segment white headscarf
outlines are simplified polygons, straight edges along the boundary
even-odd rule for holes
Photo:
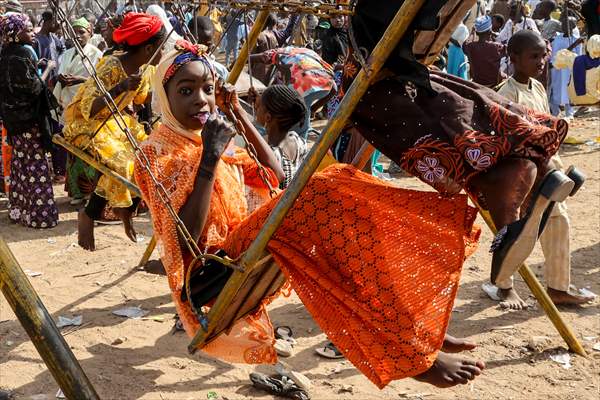
[[[165,10],[158,5],[154,4],[147,7],[146,13],[152,15],[159,17],[162,22],[167,34],[168,34],[172,31],[173,27],[169,19],[166,14]],[[183,39],[177,32],[173,31],[169,37],[165,45],[165,51],[168,52],[172,51],[175,47],[176,42]]]
[[[158,105],[161,115],[161,119],[162,123],[176,133],[186,137],[198,143],[201,143],[201,135],[202,129],[198,130],[191,130],[182,126],[174,116],[171,110],[168,98],[163,84],[163,80],[169,68],[174,62],[177,57],[185,52],[176,48],[163,56],[159,65],[157,66],[153,81],[154,96],[158,101]],[[210,67],[210,73],[214,76],[215,74],[211,58],[205,55],[205,61]],[[207,51],[207,47],[198,45],[201,48]]]

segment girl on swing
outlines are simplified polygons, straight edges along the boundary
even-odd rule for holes
[[[114,42],[124,50],[117,55],[108,55],[101,59],[96,67],[97,75],[114,100],[135,139],[140,142],[147,138],[144,126],[139,122],[134,108],[149,104],[152,69],[144,67],[150,60],[161,44],[166,33],[162,23],[158,17],[140,13],[128,13],[113,34]],[[134,155],[132,146],[106,105],[104,98],[93,79],[89,78],[79,90],[64,114],[65,122],[64,136],[72,144],[89,152],[107,166],[128,180],[132,180]],[[107,204],[112,207],[115,214],[123,221],[126,235],[135,243],[136,235],[133,225],[132,217],[139,203],[139,198],[134,197],[125,185],[102,175],[84,210],[80,211],[78,219],[78,243],[82,248],[95,251],[94,222],[100,219]],[[158,53],[156,60],[161,59]]]
[[[445,335],[457,289],[462,265],[479,232],[471,227],[477,211],[468,206],[464,194],[443,200],[438,194],[394,188],[349,166],[335,165],[314,176],[268,245],[268,249],[318,324],[344,355],[381,389],[392,380],[411,377],[442,387],[466,383],[481,373],[484,363],[449,353],[473,348],[473,344]],[[136,162],[134,175],[153,216],[154,231],[160,243],[161,255],[178,313],[188,334],[193,336],[200,327],[190,303],[182,299],[183,280],[193,259],[150,178],[150,171],[165,188],[172,206],[200,247],[212,253],[223,250],[231,257],[237,258],[255,237],[279,198],[270,199],[258,168],[246,151],[231,144],[234,133],[231,125],[217,117],[217,108],[238,119],[265,170],[269,184],[276,187],[285,175],[269,144],[259,134],[239,104],[234,88],[218,83],[205,47],[179,42],[174,51],[166,55],[158,66],[153,86],[160,105],[163,122],[140,147],[149,164]],[[273,329],[265,310],[266,298],[255,314],[238,321],[228,334],[223,334],[203,347],[202,351],[230,362],[271,363],[276,362]],[[247,194],[251,191],[262,194],[263,204],[250,215]],[[270,115],[271,127],[281,120],[275,115]],[[286,132],[285,126],[276,126],[276,132]],[[273,101],[262,98],[263,105]]]

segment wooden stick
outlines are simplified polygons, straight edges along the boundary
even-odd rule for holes
[[[137,267],[137,268],[144,267],[148,262],[156,246],[157,242],[156,236],[154,235],[153,235]]]
[[[254,24],[249,34],[247,39],[239,53],[237,58],[228,76],[228,83],[235,85],[246,63],[248,55],[249,55],[256,44],[259,35],[264,28],[265,25],[270,12],[269,10],[262,10],[257,16]]]
[[[518,270],[520,274],[531,291],[544,310],[546,314],[566,343],[571,351],[584,357],[587,355],[583,347],[570,327],[564,320],[553,302],[548,295],[546,291],[528,265],[524,263]],[[472,202],[476,204],[479,209],[480,214],[492,232],[496,234],[497,230],[488,211],[481,208],[473,198],[471,198]]]
[[[355,156],[352,162],[353,166],[360,170],[363,170],[371,158],[375,150],[375,149],[369,142],[365,140],[358,152]]]
[[[132,192],[141,198],[141,192],[137,186],[103,164],[84,151],[80,149],[68,142],[62,137],[58,135],[54,135],[52,141],[61,146],[74,155],[103,174],[112,179],[115,180],[124,185]]]
[[[0,287],[5,297],[59,386],[67,398],[72,399],[99,400],[97,393],[61,334],[47,310],[4,240],[0,236]]]

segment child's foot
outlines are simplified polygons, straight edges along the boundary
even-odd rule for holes
[[[474,342],[470,342],[465,339],[461,338],[457,338],[450,335],[446,333],[443,343],[441,351],[448,353],[458,353],[467,350],[473,350],[477,346]]]
[[[86,214],[84,209],[79,211],[78,218],[78,244],[83,248],[90,251],[95,251],[94,227],[94,223],[93,219]]]
[[[548,288],[547,292],[549,296],[555,305],[578,305],[588,303],[594,300],[595,297],[590,295],[587,296],[574,294],[567,291],[560,291],[552,288]]]
[[[133,242],[137,242],[137,235],[133,227],[133,220],[132,220],[134,212],[127,208],[113,208],[114,213],[120,218],[124,225],[125,232],[128,238]]]
[[[429,370],[413,378],[419,381],[429,383],[440,388],[446,388],[461,384],[465,384],[479,376],[486,365],[481,361],[475,361],[460,356],[452,355],[443,352],[439,352],[437,358]]]
[[[498,288],[497,295],[500,299],[500,305],[502,308],[514,310],[521,310],[529,308],[527,304],[524,300],[522,300],[514,288],[504,289]]]

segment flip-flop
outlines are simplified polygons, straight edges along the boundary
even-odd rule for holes
[[[517,271],[533,250],[537,241],[542,217],[544,212],[552,201],[560,202],[569,196],[575,185],[573,181],[560,171],[554,170],[546,175],[532,199],[529,211],[526,216],[502,228],[498,233],[492,244],[491,252],[493,253],[491,275],[491,283],[508,279]]]
[[[585,174],[575,166],[571,165],[565,172],[565,173],[575,184],[568,197],[573,197],[578,191],[582,186],[587,178]],[[539,238],[543,232],[554,207],[555,203],[553,200],[544,212],[540,225],[538,236]]]
[[[307,392],[298,387],[292,380],[285,376],[277,375],[268,376],[261,373],[250,373],[250,379],[254,387],[258,389],[266,391],[272,394],[297,400],[310,400],[310,397]]]
[[[292,355],[293,349],[291,343],[283,339],[276,339],[274,346],[275,349],[278,355],[284,357],[289,357]]]
[[[330,359],[339,359],[344,358],[344,356],[331,341],[328,344],[323,347],[315,349],[315,352],[321,356]]]
[[[277,326],[274,331],[276,339],[280,339],[284,340],[288,342],[293,346],[297,344],[297,342],[293,337],[293,333],[292,329],[288,326]]]

